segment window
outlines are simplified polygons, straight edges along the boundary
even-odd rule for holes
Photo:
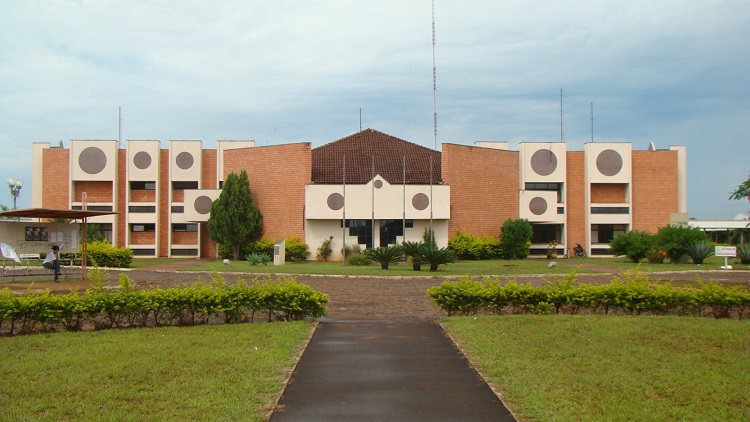
[[[135,233],[138,232],[155,232],[155,224],[130,224],[130,231]]]
[[[558,243],[562,243],[562,224],[540,224],[532,223],[532,244],[549,244],[553,239]]]
[[[156,211],[156,207],[154,206],[128,206],[128,211],[132,213],[155,213]]]
[[[199,183],[196,181],[173,181],[172,184],[172,189],[175,190],[195,189],[199,189],[198,188]]]
[[[591,207],[591,214],[629,214],[629,207]]]
[[[591,226],[591,235],[592,243],[607,244],[611,242],[614,237],[619,234],[624,234],[627,229],[627,225],[623,224],[595,224]]]
[[[175,232],[197,232],[198,230],[198,224],[186,224],[174,223],[176,224],[172,224],[172,231]]]
[[[553,191],[557,192],[557,202],[563,202],[563,191],[562,193],[563,183],[531,183],[527,182],[525,185],[525,190],[530,191]]]
[[[198,249],[171,249],[171,255],[174,256],[198,256]]]
[[[132,249],[133,255],[136,256],[154,256],[155,254],[155,249]]]
[[[130,184],[130,189],[133,190],[155,190],[156,188],[156,183],[152,181],[131,181]]]
[[[357,236],[357,243],[361,245],[366,245],[366,247],[372,247],[372,220],[358,219],[360,220],[346,220],[346,226],[349,230],[348,236]]]
[[[112,211],[114,207],[110,206],[100,205],[89,205],[88,207],[87,205],[87,210],[94,211]],[[74,210],[82,210],[82,206],[78,205],[76,206],[72,206],[71,209]]]
[[[175,205],[171,206],[171,212],[174,213],[184,213],[184,206],[173,206]]]

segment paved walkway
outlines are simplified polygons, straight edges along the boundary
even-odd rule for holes
[[[438,325],[424,321],[380,320],[330,320],[324,319],[318,328],[301,358],[271,420],[272,422],[289,421],[460,421],[511,421],[515,420],[490,388],[470,366],[463,356]]]

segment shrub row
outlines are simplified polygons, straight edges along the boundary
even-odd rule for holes
[[[328,296],[300,283],[293,278],[281,278],[266,282],[255,280],[249,283],[242,281],[229,285],[218,275],[213,275],[210,283],[198,282],[190,286],[163,289],[133,290],[133,281],[123,274],[120,277],[120,289],[109,291],[100,285],[82,293],[74,291],[64,295],[53,295],[48,290],[43,293],[28,293],[17,297],[8,288],[0,290],[0,334],[10,335],[62,329],[70,331],[77,331],[87,328],[100,329],[153,326],[253,322],[256,314],[262,314],[267,321],[278,320],[299,320],[308,317],[317,318],[328,312],[324,305],[328,300]]]
[[[699,288],[675,288],[666,283],[649,281],[646,276],[634,274],[616,276],[612,283],[604,285],[576,285],[574,272],[567,276],[553,279],[544,286],[533,286],[529,284],[519,284],[512,280],[503,285],[497,278],[478,281],[467,278],[454,282],[445,282],[428,290],[428,294],[434,303],[449,315],[466,315],[486,312],[499,314],[536,313],[540,314],[563,313],[570,314],[591,313],[639,315],[645,313],[657,315],[708,316],[719,318],[737,317],[741,319],[747,316],[750,310],[750,291],[738,287],[726,288],[715,282],[699,282]]]
[[[129,268],[133,258],[133,251],[128,248],[112,246],[107,240],[102,240],[87,243],[87,251],[88,259],[91,264],[101,267],[120,268]]]

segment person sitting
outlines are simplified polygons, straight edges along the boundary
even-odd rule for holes
[[[54,280],[57,284],[60,273],[61,267],[59,261],[59,248],[56,244],[52,248],[52,252],[47,254],[43,263],[43,268],[54,270]]]

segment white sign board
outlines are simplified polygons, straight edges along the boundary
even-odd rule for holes
[[[736,257],[736,247],[734,246],[715,246],[715,256],[720,257]]]

